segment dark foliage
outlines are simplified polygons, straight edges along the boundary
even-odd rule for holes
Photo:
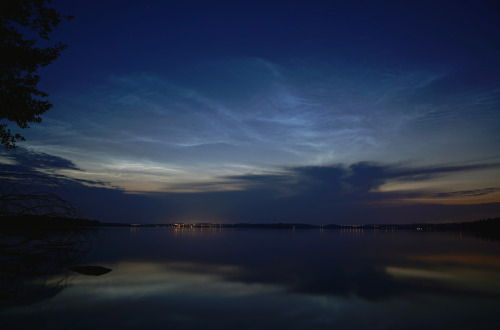
[[[51,0],[0,0],[0,53],[2,57],[0,64],[0,133],[1,143],[10,149],[16,146],[16,141],[23,141],[24,137],[18,133],[13,133],[8,125],[14,123],[21,129],[28,128],[30,123],[41,123],[41,115],[53,106],[46,98],[48,94],[36,88],[41,77],[35,73],[41,67],[45,67],[57,58],[67,45],[60,43],[43,47],[37,46],[41,42],[47,43],[50,33],[65,19],[71,19],[71,16],[63,16],[54,9],[49,7]]]

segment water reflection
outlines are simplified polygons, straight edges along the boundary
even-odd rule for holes
[[[358,328],[397,329],[446,328],[467,329],[481,323],[484,329],[496,329],[500,325],[496,315],[500,302],[500,246],[498,242],[483,241],[471,236],[462,236],[452,234],[357,232],[295,230],[190,230],[144,229],[131,231],[123,229],[103,229],[99,233],[102,244],[100,252],[87,261],[110,266],[113,271],[97,278],[75,274],[68,282],[68,286],[52,299],[53,307],[43,318],[48,328],[161,328],[190,329],[194,328],[241,329],[304,329]],[[14,308],[0,316],[12,323],[26,311]]]
[[[434,291],[438,290],[459,291],[478,294],[486,296],[491,296],[500,297],[500,283],[499,279],[500,269],[500,257],[495,255],[485,255],[477,253],[458,254],[439,254],[419,255],[409,256],[409,259],[419,262],[420,267],[411,266],[413,267],[389,266],[385,268],[386,272],[398,280],[408,282],[417,281],[421,284],[425,282],[428,288],[432,287]]]
[[[94,299],[112,299],[132,297],[136,298],[148,296],[177,296],[181,297],[192,296],[211,296],[228,297],[245,296],[282,291],[285,291],[277,286],[254,283],[246,283],[228,280],[230,274],[234,274],[240,271],[238,268],[226,265],[218,265],[187,263],[169,263],[130,261],[123,261],[116,265],[116,271],[106,279],[106,284],[103,288],[98,284],[102,283],[101,279],[77,278],[72,282],[75,286],[71,295],[90,296]]]
[[[61,230],[50,228],[35,230],[23,230],[15,229],[4,229],[0,234],[0,293],[0,308],[6,308],[15,305],[28,305],[48,299],[60,293],[64,288],[70,275],[67,267],[77,262],[90,250],[92,230],[69,229]]]

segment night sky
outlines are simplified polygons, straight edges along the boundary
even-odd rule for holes
[[[41,71],[40,89],[47,92],[54,108],[43,116],[43,121],[22,132],[26,139],[16,150],[2,150],[1,159],[4,168],[54,176],[67,188],[64,193],[88,218],[120,222],[300,222],[317,224],[398,223],[463,221],[500,215],[500,10],[494,1],[185,1],[58,1],[52,4],[61,13],[76,16],[72,21],[62,23],[51,39],[69,44],[59,59]]]

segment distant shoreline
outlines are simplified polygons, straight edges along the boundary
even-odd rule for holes
[[[423,223],[401,224],[376,224],[354,225],[340,225],[336,224],[320,225],[316,225],[300,223],[249,223],[224,224],[210,223],[194,223],[160,224],[138,224],[116,223],[101,223],[101,227],[152,227],[175,228],[209,228],[258,229],[284,229],[288,230],[299,229],[343,229],[366,230],[404,230],[427,231],[489,231],[500,232],[500,218],[493,218],[467,222],[441,223]]]
[[[49,227],[53,228],[90,227],[129,227],[133,228],[152,227],[187,229],[205,228],[220,229],[224,228],[237,229],[280,229],[284,230],[305,229],[339,229],[362,230],[403,230],[426,231],[461,231],[500,234],[500,218],[492,218],[466,222],[438,223],[385,224],[345,225],[332,224],[324,225],[318,225],[299,223],[241,223],[231,224],[209,223],[182,223],[160,224],[141,224],[119,223],[103,222],[96,220],[78,219],[62,217],[56,217],[29,215],[18,215],[16,216],[0,216],[0,228],[21,228],[28,229],[45,228]]]

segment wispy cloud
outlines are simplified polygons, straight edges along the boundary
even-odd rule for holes
[[[188,177],[190,171],[182,173],[183,168],[168,168],[158,164],[130,163],[116,164],[117,175],[126,174],[141,180],[172,176],[172,180],[156,181],[157,187],[146,192],[139,189],[131,194],[107,181],[95,179],[99,176],[92,172],[88,179],[85,171],[78,169],[72,162],[56,156],[20,149],[16,152],[6,156],[12,161],[2,163],[2,171],[44,175],[58,181],[66,188],[64,193],[90,216],[102,219],[135,221],[146,216],[153,221],[163,221],[167,219],[191,220],[195,219],[234,222],[242,221],[257,222],[299,221],[317,223],[404,222],[417,221],[450,220],[454,217],[471,218],[487,215],[498,215],[498,204],[481,202],[480,197],[498,194],[500,188],[491,187],[480,187],[464,190],[453,190],[445,187],[431,189],[424,183],[459,173],[469,176],[482,171],[500,169],[499,163],[483,163],[422,167],[399,164],[384,164],[372,162],[361,162],[349,165],[339,164],[324,166],[293,166],[277,168],[273,171],[261,171],[257,173],[239,174],[241,170],[251,171],[252,167],[236,170],[233,175],[218,176],[214,174],[201,180]],[[380,188],[391,182],[423,183],[422,187],[388,191]],[[461,199],[465,205],[446,205],[440,201],[449,198]],[[182,181],[175,180],[177,172],[181,172]],[[479,198],[475,204],[470,202]],[[21,166],[19,160],[25,160]]]
[[[258,58],[240,58],[209,62],[185,71],[188,76],[182,83],[161,75],[144,72],[110,77],[100,85],[87,90],[59,96],[58,107],[48,114],[44,123],[31,129],[30,148],[69,159],[80,168],[96,173],[101,172],[101,180],[117,180],[120,173],[122,178],[131,170],[122,164],[140,164],[146,173],[149,164],[165,168],[181,168],[198,180],[223,176],[229,167],[254,166],[257,172],[287,165],[327,165],[333,163],[356,163],[365,160],[391,162],[413,159],[430,164],[476,159],[495,154],[491,142],[497,134],[490,131],[500,117],[486,115],[497,103],[494,80],[476,90],[469,83],[462,88],[449,88],[447,102],[430,104],[434,89],[445,89],[453,80],[453,70],[439,72],[406,68],[392,69],[370,66],[351,67],[345,63],[298,62],[278,63]],[[460,109],[453,100],[463,88],[469,90]],[[150,171],[147,181],[166,181],[160,172]],[[177,187],[186,176],[179,173],[179,177],[168,176]],[[450,125],[455,119],[469,124],[463,126]],[[464,144],[470,152],[467,156],[460,151]],[[217,167],[221,169],[218,173],[212,170]]]
[[[500,187],[488,187],[490,188],[486,188],[469,190],[456,191],[448,192],[434,193],[433,197],[441,198],[456,197],[471,197],[488,195],[500,191]]]
[[[3,165],[13,169],[17,168],[21,170],[30,172],[42,170],[79,170],[79,168],[71,161],[67,159],[45,153],[31,151],[23,148],[17,148],[10,150],[3,150],[0,154],[11,161]]]
[[[220,179],[226,180],[228,185],[235,187],[234,191],[211,191],[184,193],[167,193],[162,194],[172,213],[188,217],[212,216],[243,221],[306,221],[311,218],[318,222],[352,221],[363,222],[406,222],[410,221],[453,220],[453,217],[469,218],[487,213],[491,215],[498,214],[498,205],[487,204],[477,199],[475,206],[469,206],[468,211],[461,215],[459,211],[466,208],[459,205],[449,206],[440,203],[440,198],[454,195],[462,198],[462,204],[473,204],[473,199],[488,193],[496,193],[490,188],[479,188],[475,191],[457,193],[444,186],[438,190],[429,188],[426,184],[434,180],[462,173],[468,175],[487,169],[498,169],[500,165],[496,163],[449,166],[413,167],[397,164],[387,165],[369,162],[362,162],[347,166],[342,164],[322,166],[289,167],[273,173],[226,176]],[[423,182],[422,188],[391,191],[379,189],[384,185],[393,181],[406,182]],[[191,203],[197,207],[191,211],[187,206]],[[194,190],[192,185],[188,185],[190,189]]]

